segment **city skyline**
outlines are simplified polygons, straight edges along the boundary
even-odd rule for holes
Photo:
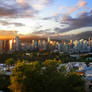
[[[1,0],[0,3],[0,30],[2,30],[0,34],[3,36],[8,35],[9,37],[9,33],[11,31],[10,35],[15,35],[19,34],[26,35],[41,35],[54,36],[58,35],[63,36],[61,35],[77,34],[82,32],[91,31],[92,31],[92,8],[91,6],[92,4],[90,0],[37,0],[39,1],[35,0],[10,0],[4,1],[6,0]],[[8,31],[10,31],[9,32],[5,32]],[[4,34],[5,33],[7,34]]]

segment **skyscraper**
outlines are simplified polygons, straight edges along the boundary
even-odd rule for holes
[[[18,36],[17,35],[15,39],[16,41],[16,50],[17,52],[20,48],[20,41]]]

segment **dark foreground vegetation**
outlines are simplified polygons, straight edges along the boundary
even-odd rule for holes
[[[11,75],[7,75],[1,72],[0,73],[0,90],[3,90],[5,92],[85,92],[85,83],[82,77],[76,74],[74,71],[66,72],[66,68],[65,67],[61,67],[61,68],[57,70],[57,68],[59,65],[60,64],[70,62],[84,62],[88,63],[92,61],[91,58],[92,57],[91,55],[81,56],[81,57],[77,59],[77,58],[72,57],[71,58],[69,54],[61,54],[57,52],[47,52],[49,51],[41,52],[37,52],[33,51],[35,52],[15,52],[11,54],[9,54],[5,53],[0,55],[0,63],[6,63],[10,68],[10,66],[14,66],[14,68]]]
[[[56,60],[47,60],[42,63],[39,63],[38,61],[27,63],[19,61],[17,63],[15,66],[15,67],[12,71],[12,75],[11,73],[10,77],[6,75],[6,77],[4,74],[0,74],[0,90],[4,90],[8,88],[11,91],[3,91],[6,92],[85,92],[85,85],[84,87],[85,82],[84,81],[81,77],[82,76],[77,75],[76,73],[72,71],[68,73],[68,71],[67,73],[65,67],[60,67],[58,70],[57,68],[61,62],[62,61],[58,60],[54,59]]]
[[[27,62],[34,61],[44,62],[44,61],[49,59],[52,60],[57,59],[55,60],[60,60],[63,62],[61,63],[74,62],[92,62],[92,59],[88,59],[88,58],[92,58],[92,55],[88,55],[80,56],[80,58],[72,57],[68,54],[66,53],[60,54],[59,52],[55,52],[43,51],[41,52],[37,51],[27,52],[29,51],[25,52],[19,51],[20,52],[8,53],[0,54],[0,63],[5,63],[6,61],[7,60],[11,58],[15,61],[16,64],[16,61],[20,60],[21,61],[25,60],[26,62],[29,61]]]

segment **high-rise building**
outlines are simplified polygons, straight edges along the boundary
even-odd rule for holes
[[[9,50],[9,40],[3,40],[3,46],[2,47],[4,52],[10,51]]]
[[[48,44],[50,42],[50,38],[48,36]]]
[[[17,35],[15,39],[16,41],[16,50],[17,52],[20,48],[20,41],[18,36]]]
[[[3,47],[3,40],[0,40],[0,53],[2,53]]]
[[[12,50],[13,48],[13,40],[9,40],[9,50]]]

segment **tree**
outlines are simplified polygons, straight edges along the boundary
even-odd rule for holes
[[[81,92],[85,91],[83,89],[84,85],[83,85],[84,83],[80,76],[74,75],[72,74],[74,73],[69,73],[69,74],[68,76],[66,72],[63,72],[57,71],[57,66],[62,62],[55,60],[46,60],[42,65],[38,62],[32,62],[28,64],[27,64],[23,62],[19,62],[13,70],[12,75],[10,77],[11,81],[11,85],[9,87],[12,91],[13,92],[70,92],[68,91],[73,92]],[[63,67],[62,69],[64,69]]]
[[[43,65],[47,67],[49,66],[53,66],[57,67],[60,63],[61,65],[61,61],[59,60],[53,59],[55,60],[45,60],[47,61],[43,62]]]
[[[70,73],[67,77],[67,86],[68,84],[67,90],[70,92],[85,92],[85,85],[83,84],[85,84],[83,79],[78,75],[75,73]]]
[[[18,63],[14,69],[10,78],[11,80],[11,85],[8,87],[14,92],[34,92],[35,86],[37,88],[38,85],[40,87],[37,82],[37,81],[39,77],[40,71],[39,73],[40,68],[40,64],[37,62],[33,62],[29,64],[26,64],[23,62],[19,63]]]
[[[15,60],[12,58],[8,58],[10,59],[7,59],[5,63],[8,65],[11,65],[15,64]]]
[[[9,76],[8,76],[4,74],[0,73],[0,90],[5,90],[5,92],[6,92],[7,89],[8,91],[8,87],[10,84],[10,80]]]

